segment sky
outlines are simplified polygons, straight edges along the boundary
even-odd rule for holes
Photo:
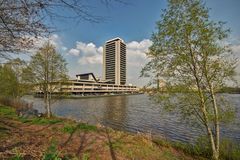
[[[130,3],[126,5],[116,2],[112,2],[107,6],[96,0],[82,1],[87,3],[93,8],[90,8],[90,12],[95,15],[104,17],[100,23],[92,23],[85,21],[77,22],[73,20],[58,20],[54,21],[54,24],[58,30],[50,38],[67,61],[68,65],[69,74],[71,78],[75,78],[75,75],[81,73],[93,72],[97,76],[102,76],[102,45],[108,40],[117,37],[119,37],[123,39],[127,45],[127,84],[131,83],[138,86],[144,86],[149,80],[145,78],[139,78],[141,69],[147,62],[147,58],[145,54],[152,43],[151,38],[152,33],[156,31],[156,23],[160,18],[161,10],[167,7],[167,0],[125,0]],[[240,55],[240,22],[239,18],[240,14],[240,0],[205,0],[206,5],[210,10],[210,18],[213,20],[227,22],[225,26],[231,28],[231,34],[229,40],[233,45],[232,48],[234,53]],[[240,67],[238,67],[238,71],[240,74]]]

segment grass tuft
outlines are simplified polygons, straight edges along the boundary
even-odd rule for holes
[[[23,123],[26,123],[38,125],[47,125],[59,123],[60,123],[64,121],[62,119],[54,118],[38,117],[40,118],[36,117],[38,118],[24,118],[20,117],[17,119]]]
[[[92,125],[82,123],[76,124],[78,123],[68,124],[69,123],[65,124],[62,130],[64,133],[68,133],[71,134],[75,132],[76,131],[81,130],[89,132],[92,131],[97,131],[97,127]]]
[[[16,118],[17,117],[16,110],[14,108],[5,106],[0,106],[0,116],[3,116],[9,118]]]
[[[59,157],[60,153],[59,151],[58,151],[56,142],[52,141],[51,144],[46,151],[43,157],[43,160],[61,160],[60,155]]]

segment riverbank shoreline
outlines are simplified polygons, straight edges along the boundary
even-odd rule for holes
[[[46,157],[66,159],[105,159],[147,159],[152,160],[157,159],[161,160],[164,159],[168,160],[175,159],[185,159],[189,160],[198,159],[205,159],[203,158],[189,155],[177,148],[173,147],[162,140],[153,140],[150,134],[131,134],[124,132],[115,130],[99,125],[94,126],[85,123],[79,122],[64,118],[54,117],[49,119],[43,117],[30,119],[18,117],[14,108],[4,106],[0,106],[0,135],[1,139],[0,154],[0,159],[6,159],[20,157],[24,159],[28,158],[33,159],[46,159]]]
[[[145,94],[143,93],[132,93],[130,94],[114,94],[110,95],[112,94],[104,95],[83,95],[85,96],[79,95],[67,95],[57,96],[53,96],[53,98],[62,99],[81,99],[94,98],[98,98],[109,97],[124,96],[138,95]],[[36,98],[43,98],[43,96],[39,95],[33,95],[35,99]]]

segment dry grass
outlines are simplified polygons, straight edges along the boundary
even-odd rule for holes
[[[44,121],[44,124],[40,123],[32,123],[37,121],[36,119],[23,121],[14,115],[14,109],[7,107],[0,107],[0,159],[8,159],[14,157],[21,157],[24,159],[46,159],[53,156],[64,159],[86,159],[95,160],[124,160],[128,159],[141,160],[175,160],[182,159],[191,160],[196,159],[170,147],[162,147],[152,142],[151,137],[152,136],[139,134],[133,135],[123,132],[117,131],[107,128],[101,126],[97,127],[78,123],[68,120],[61,120],[57,121],[57,118],[53,119],[58,123],[48,123],[51,119],[39,119],[39,121]]]

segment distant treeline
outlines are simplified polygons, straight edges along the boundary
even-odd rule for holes
[[[220,90],[218,91],[221,93],[231,93],[240,94],[240,88],[234,87],[236,88],[230,87],[225,87]]]
[[[152,87],[154,88],[144,88],[140,89],[140,92],[148,93],[152,94],[150,93],[163,92],[161,93],[168,92],[179,92],[183,93],[196,92],[194,91],[190,91],[187,89],[175,87],[172,87],[171,90],[167,90],[166,88],[159,88],[159,89]],[[234,87],[224,87],[218,91],[216,92],[221,93],[225,93],[240,94],[240,88]]]

